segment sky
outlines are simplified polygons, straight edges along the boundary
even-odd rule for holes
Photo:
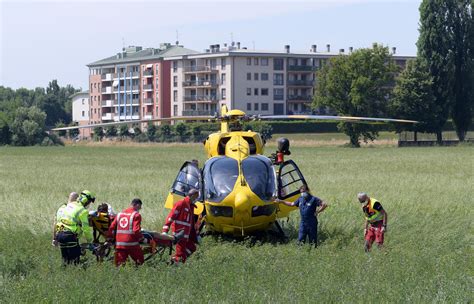
[[[341,49],[369,47],[375,42],[391,47],[396,46],[398,55],[416,55],[416,42],[418,38],[419,0],[356,0],[292,1],[268,0],[252,1],[248,0],[232,1],[181,1],[108,1],[68,1],[0,0],[0,85],[15,88],[46,87],[51,79],[57,79],[61,87],[70,84],[77,88],[88,88],[88,63],[116,54],[123,46],[136,45],[147,47],[158,47],[161,42],[175,43],[178,38],[180,44],[201,52],[212,44],[230,43],[232,39],[251,49],[276,51],[284,49],[284,45],[290,44],[292,52],[307,51],[315,43],[322,52],[329,43],[333,52]]]

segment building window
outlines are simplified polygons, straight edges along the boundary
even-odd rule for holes
[[[85,115],[85,111],[82,111],[82,117],[86,116]]]
[[[177,98],[178,92],[179,91],[175,90],[173,92],[173,102],[177,102],[178,96]]]
[[[97,86],[96,82],[95,84],[94,82],[94,88],[98,87]]]
[[[262,108],[261,106],[262,111],[268,111],[269,108],[268,103],[262,103]]]
[[[177,87],[178,85],[178,77],[177,76],[173,76],[173,87]]]
[[[284,100],[284,90],[281,88],[275,88],[273,91],[274,96],[273,97],[274,100]]]
[[[259,65],[259,58],[254,58],[254,65]]]
[[[283,70],[284,68],[283,59],[281,58],[276,58],[273,60],[274,66],[274,70]]]
[[[262,66],[268,66],[268,58],[261,58],[260,62]]]
[[[254,88],[254,95],[257,96],[259,95],[259,89],[258,88]]]
[[[227,89],[223,88],[221,90],[221,99],[225,100],[226,98],[226,90]]]
[[[284,83],[283,78],[283,74],[277,73],[275,73],[273,78],[274,85],[283,85]]]
[[[85,103],[85,99],[82,99],[82,105],[86,104]]]
[[[254,111],[258,111],[259,109],[259,104],[258,103],[254,103]]]
[[[251,103],[247,103],[247,111],[251,111],[252,109],[252,104]]]
[[[251,96],[251,88],[247,88],[247,93],[246,91],[247,96]]]
[[[173,116],[178,116],[178,105],[174,105],[173,108]]]
[[[177,61],[173,61],[173,72],[177,72],[178,66],[178,62]],[[158,73],[158,70],[157,71]]]
[[[92,87],[90,89],[92,94],[93,90],[93,84],[91,82],[90,86]]]
[[[259,80],[259,73],[254,73],[254,80]]]
[[[97,108],[94,109],[94,114],[97,114]]]
[[[268,77],[268,73],[261,73],[261,80],[264,81],[268,81],[269,75]]]
[[[227,59],[223,58],[221,60],[221,69],[225,69],[226,67],[226,60]]]
[[[101,96],[98,96],[98,100],[100,103],[101,97]]]
[[[251,64],[251,58],[247,58],[246,61],[247,61],[247,65],[250,66]]]
[[[247,73],[247,80],[251,80],[251,73]]]
[[[261,95],[264,96],[268,96],[268,88],[262,88],[261,91]]]
[[[226,81],[226,75],[227,74],[223,73],[221,75],[221,85],[225,85]]]
[[[97,96],[94,96],[94,101],[97,101]]]

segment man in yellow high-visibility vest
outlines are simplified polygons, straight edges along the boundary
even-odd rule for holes
[[[383,208],[380,202],[377,200],[368,196],[366,193],[358,193],[358,201],[362,204],[362,208],[366,218],[364,233],[365,239],[365,251],[368,252],[371,248],[374,241],[375,241],[380,249],[383,246],[384,240],[384,235],[387,230],[387,212]]]
[[[89,214],[86,208],[95,201],[95,195],[91,192],[87,190],[83,190],[80,194],[76,202],[70,202],[65,206],[60,207],[57,213],[57,220],[56,227],[57,231],[56,238],[61,250],[62,257],[65,264],[78,263],[81,253],[81,249],[79,243],[79,239],[83,234],[89,244],[89,249],[93,249],[94,246],[90,243],[93,241],[93,233],[92,229],[89,225]]]

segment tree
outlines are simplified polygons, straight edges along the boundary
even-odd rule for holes
[[[98,126],[93,128],[93,136],[96,141],[101,141],[104,135],[104,131],[102,127]]]
[[[155,141],[156,138],[157,128],[153,123],[149,123],[147,127],[146,134],[148,138],[149,141]]]
[[[70,138],[74,139],[75,138],[79,135],[79,129],[70,129],[72,130],[68,130],[68,134]],[[71,122],[69,125],[70,127],[79,125],[76,123],[78,122]]]
[[[448,1],[444,0],[423,0],[420,6],[420,26],[419,30],[420,34],[417,44],[418,50],[418,58],[426,65],[433,80],[433,92],[434,100],[438,107],[432,114],[436,119],[436,131],[438,144],[442,144],[442,129],[448,118],[450,106],[452,102],[453,72],[452,68],[453,60],[451,43],[450,39],[451,35],[448,24],[448,8],[452,0]]]
[[[166,124],[162,124],[164,125],[161,125],[160,130],[162,140],[165,141],[169,139],[170,139],[171,135],[171,129],[170,125]]]
[[[62,121],[58,121],[55,125],[55,128],[62,128],[66,126]],[[67,132],[68,131],[63,130],[58,132],[59,136],[63,136],[62,137],[66,136]]]
[[[405,69],[396,80],[397,84],[393,92],[393,97],[390,102],[391,116],[418,121],[421,122],[413,125],[409,124],[400,125],[399,130],[410,130],[415,132],[415,141],[417,132],[435,133],[438,127],[436,115],[431,114],[439,112],[439,105],[435,102],[432,88],[433,80],[426,67],[421,60],[416,59],[408,61]]]
[[[113,137],[117,136],[117,128],[114,126],[109,126],[105,129],[105,133],[106,137],[110,138]]]
[[[125,137],[126,137],[130,135],[129,130],[129,129],[128,125],[120,125],[118,132],[118,134],[123,140],[124,138]]]
[[[183,123],[178,123],[175,128],[176,133],[179,137],[182,142],[183,140],[185,135],[186,135],[188,127]]]
[[[10,144],[11,135],[10,128],[7,115],[3,112],[0,112],[0,145]]]
[[[450,33],[449,40],[453,58],[453,84],[451,114],[459,140],[464,141],[466,133],[472,120],[472,109],[474,102],[474,35],[473,2],[469,0],[458,0],[456,1],[447,1],[449,12],[449,17],[447,18]]]
[[[12,134],[12,144],[22,146],[33,145],[41,143],[46,135],[45,130],[45,124],[46,114],[36,107],[32,107],[28,108],[24,107],[19,107],[16,112],[15,119],[12,124],[11,128]]]
[[[360,49],[349,55],[342,55],[331,59],[329,64],[324,66],[319,72],[313,107],[329,107],[334,110],[340,115],[372,117],[382,117],[386,115],[389,96],[394,82],[394,75],[398,68],[391,59],[388,48],[375,44],[372,49]],[[360,139],[366,141],[375,139],[378,134],[375,126],[362,124],[340,123],[337,127],[350,137],[352,147],[360,147]]]

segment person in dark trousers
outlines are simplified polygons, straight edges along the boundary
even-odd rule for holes
[[[387,230],[387,212],[383,208],[380,202],[376,199],[369,197],[366,193],[360,192],[362,193],[358,193],[358,199],[362,206],[363,212],[366,218],[365,224],[364,235],[365,241],[364,248],[366,252],[369,252],[371,248],[374,241],[376,242],[379,248],[383,248],[384,238],[385,233]]]
[[[317,227],[318,225],[317,214],[321,213],[327,206],[327,204],[319,198],[310,194],[307,185],[302,185],[299,190],[300,190],[300,197],[294,202],[289,202],[277,199],[276,202],[284,204],[288,206],[294,206],[300,208],[301,221],[299,227],[298,243],[305,243],[307,237],[311,245],[317,246]]]
[[[57,227],[56,239],[60,248],[64,264],[78,264],[81,253],[81,249],[79,243],[79,238],[83,235],[89,244],[89,250],[94,250],[94,245],[92,244],[93,238],[93,233],[89,223],[87,207],[95,201],[95,195],[91,192],[87,190],[83,190],[80,194],[76,202],[70,202],[65,206],[60,207],[57,213],[57,220],[56,229]]]

